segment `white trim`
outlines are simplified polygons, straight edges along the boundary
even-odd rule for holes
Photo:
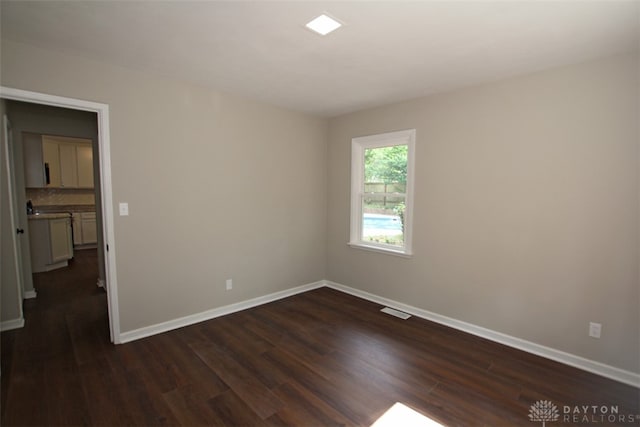
[[[21,318],[10,320],[0,322],[0,331],[3,331],[2,332],[20,328],[24,327],[24,318],[21,317]]]
[[[347,245],[353,248],[364,250],[366,251],[382,253],[384,254],[397,256],[405,258],[411,258],[413,254],[406,252],[392,249],[388,248],[382,248],[378,246],[374,246],[356,243],[348,243]]]
[[[124,343],[133,341],[237,312],[318,288],[327,287],[370,301],[402,311],[415,316],[428,320],[477,336],[574,367],[636,387],[640,387],[640,374],[628,371],[545,346],[455,319],[412,306],[367,292],[327,280],[323,280],[301,286],[213,309],[126,332],[120,333],[120,342]]]
[[[113,212],[110,151],[109,114],[109,105],[95,102],[35,92],[0,86],[0,97],[7,99],[72,109],[93,112],[97,113],[98,129],[98,144],[100,164],[100,181],[102,200],[103,238],[105,249],[106,284],[109,316],[111,342],[120,343],[120,329],[117,284],[114,223]],[[107,244],[110,249],[106,251]]]
[[[549,359],[636,387],[640,387],[640,373],[631,372],[559,350],[548,347],[515,337],[472,324],[398,302],[387,298],[329,281],[323,282],[327,287],[383,305],[392,307],[401,311],[468,333]]]
[[[37,298],[37,292],[34,288],[34,290],[25,291],[24,295],[24,299],[32,299]]]
[[[281,299],[325,286],[325,281],[319,281],[266,295],[220,307],[160,323],[121,333],[120,335],[121,343],[124,343],[132,341],[205,321],[251,308]]]
[[[6,177],[6,182],[8,198],[9,214],[9,220],[11,231],[11,239],[12,249],[14,253],[14,266],[16,277],[16,293],[19,318],[23,320],[23,293],[24,289],[23,278],[23,273],[19,262],[21,255],[18,250],[19,249],[17,232],[18,224],[18,218],[15,217],[16,210],[14,189],[15,183],[13,162],[11,149],[15,149],[15,147],[10,147],[10,141],[12,141],[12,137],[9,132],[10,128],[10,122],[6,113],[4,113],[2,120],[4,144],[3,149],[5,157]],[[8,268],[6,265],[4,268]]]

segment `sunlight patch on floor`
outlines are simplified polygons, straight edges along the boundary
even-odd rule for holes
[[[371,425],[371,427],[395,427],[399,426],[408,427],[445,427],[445,426],[418,412],[401,403],[397,402]]]

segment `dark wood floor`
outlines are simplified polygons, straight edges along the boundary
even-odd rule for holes
[[[621,414],[640,414],[639,402],[640,390],[416,318],[404,321],[379,312],[381,306],[326,288],[319,289],[189,327],[119,346],[109,344],[106,295],[95,286],[96,251],[80,251],[70,268],[35,276],[39,298],[25,302],[26,325],[23,329],[2,333],[2,425],[218,425],[273,426],[370,425],[397,401],[447,426],[537,426],[528,419],[530,405],[540,400],[550,400],[561,409],[560,420],[546,425],[639,425],[640,419],[622,423],[563,422],[562,405],[616,405]]]

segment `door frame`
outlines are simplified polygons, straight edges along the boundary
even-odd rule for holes
[[[16,271],[17,292],[16,293],[18,299],[17,304],[19,316],[17,319],[13,319],[3,322],[1,330],[6,330],[23,327],[24,325],[23,308],[22,304],[24,291],[22,277],[23,273],[21,265],[21,251],[19,248],[19,242],[17,234],[18,226],[17,228],[16,208],[14,171],[13,162],[13,150],[14,150],[9,120],[6,111],[2,118],[2,130],[4,138],[4,143],[2,147],[3,152],[0,159],[4,157],[6,172],[6,176],[0,176],[0,185],[3,185],[1,180],[6,179],[6,183],[8,192],[9,220],[11,228],[11,239],[12,249],[14,253],[13,267]],[[6,265],[1,268],[12,268]]]
[[[121,344],[120,331],[118,296],[116,266],[113,203],[111,177],[109,105],[90,101],[0,86],[0,98],[31,103],[97,113],[98,131],[98,148],[100,167],[100,182],[103,222],[101,231],[103,236],[105,271],[105,289],[107,290],[108,310],[111,343]]]

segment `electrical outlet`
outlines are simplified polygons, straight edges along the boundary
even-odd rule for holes
[[[589,336],[595,338],[600,338],[601,336],[601,332],[602,326],[600,323],[590,322],[589,325]]]
[[[232,279],[227,279],[226,282],[226,290],[231,290],[233,287]]]

